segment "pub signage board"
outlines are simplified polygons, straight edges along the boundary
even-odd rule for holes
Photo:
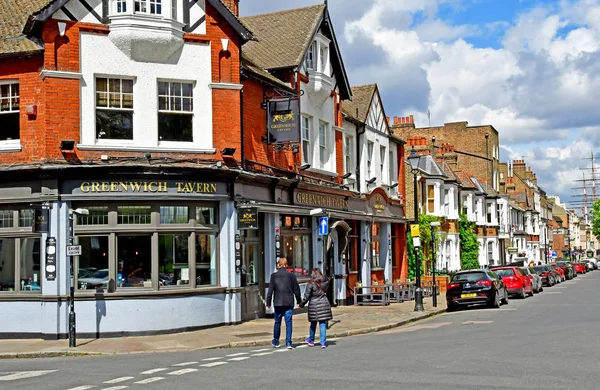
[[[157,196],[164,195],[197,195],[227,195],[227,191],[226,184],[221,182],[190,181],[186,180],[165,180],[155,179],[151,180],[137,179],[124,179],[120,180],[91,180],[69,181],[65,182],[63,193],[80,196],[116,195],[116,196],[129,195]]]
[[[242,207],[238,209],[238,230],[258,230],[258,207]]]
[[[282,143],[299,141],[300,111],[300,103],[298,98],[291,98],[289,99],[272,99],[267,102],[267,121],[268,143]]]
[[[34,208],[34,231],[40,233],[47,233],[49,225],[49,210],[45,208]]]
[[[46,243],[45,272],[46,280],[50,281],[54,281],[56,278],[56,239],[53,237],[49,237],[46,239]]]
[[[298,205],[305,205],[310,206],[330,209],[347,210],[349,209],[349,202],[346,198],[327,194],[328,195],[317,193],[298,190],[294,194],[294,203]]]

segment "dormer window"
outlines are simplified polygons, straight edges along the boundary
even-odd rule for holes
[[[130,13],[162,16],[175,19],[176,18],[177,0],[113,0],[113,14],[123,14]],[[171,15],[168,14],[167,10],[171,10]]]
[[[306,68],[311,70],[314,69],[314,57],[316,49],[316,42],[313,41],[309,46],[306,58]]]

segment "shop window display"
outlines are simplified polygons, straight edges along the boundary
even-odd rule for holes
[[[91,290],[98,289],[107,290],[109,282],[109,241],[108,236],[95,236],[87,237],[78,237],[78,242],[82,247],[82,254],[78,260],[78,270],[77,274],[78,280],[78,289],[83,290]]]
[[[196,239],[196,286],[207,285],[217,285],[216,253],[216,238],[214,235],[202,234],[197,234]]]

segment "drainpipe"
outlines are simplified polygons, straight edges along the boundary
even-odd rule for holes
[[[244,87],[240,91],[240,113],[241,119],[240,117],[241,141],[241,166],[244,171],[246,169],[245,158],[245,150],[244,141],[245,137],[244,130]],[[240,45],[239,50],[240,72],[240,84],[243,84],[243,69],[241,65],[242,57],[242,45]]]

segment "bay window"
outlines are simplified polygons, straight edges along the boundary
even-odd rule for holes
[[[319,160],[322,168],[326,165],[328,159],[327,146],[327,124],[323,122],[319,122]]]
[[[301,118],[301,136],[302,158],[303,164],[311,164],[310,153],[310,123],[311,119],[303,115]]]

